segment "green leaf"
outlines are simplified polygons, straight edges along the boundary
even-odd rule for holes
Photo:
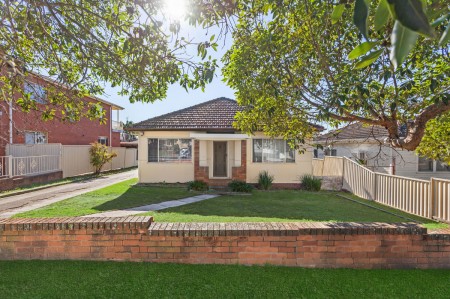
[[[441,24],[450,18],[450,14],[446,15],[440,17],[434,21],[431,25],[433,27],[435,27]]]
[[[338,22],[342,15],[345,9],[345,4],[339,4],[334,8],[332,13],[331,16],[332,24],[336,24]]]
[[[364,57],[363,57],[361,61],[356,64],[355,69],[360,69],[368,66],[378,59],[378,57],[382,54],[383,50],[384,49],[380,49],[380,50],[375,51]]]
[[[429,22],[425,14],[424,10],[424,6],[420,0],[388,0],[393,4],[397,19],[403,26],[413,31],[415,31],[429,37],[434,37],[434,31]]]
[[[446,45],[450,40],[450,21],[448,25],[447,25],[446,29],[443,34],[439,42],[439,45],[442,46]]]
[[[381,0],[377,8],[374,19],[375,31],[378,31],[385,25],[389,18],[390,14],[388,5],[386,0]]]
[[[364,42],[356,47],[349,53],[348,58],[348,59],[353,60],[365,54],[371,50],[372,50],[373,47],[379,43],[375,42]]]
[[[390,59],[395,69],[402,63],[416,43],[418,36],[418,34],[402,25],[399,21],[396,21],[394,27],[391,37],[392,49],[391,47]]]
[[[367,39],[368,39],[367,19],[368,17],[368,5],[366,1],[364,0],[356,0],[355,5],[353,18],[353,22],[357,27],[363,36]]]

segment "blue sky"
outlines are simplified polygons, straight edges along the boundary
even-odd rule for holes
[[[156,116],[174,111],[216,98],[221,97],[226,97],[234,99],[234,91],[226,85],[223,81],[221,69],[216,70],[216,75],[212,82],[206,87],[203,93],[201,89],[195,90],[191,90],[188,92],[183,88],[178,85],[173,85],[169,87],[166,99],[152,103],[130,103],[127,97],[119,96],[117,93],[119,89],[106,86],[106,94],[100,97],[106,100],[112,102],[125,108],[126,109],[120,112],[120,120],[125,122],[127,119],[135,123]],[[210,38],[205,35],[211,36],[212,34],[219,35],[219,28],[208,29],[208,31],[191,27],[182,22],[181,35],[192,37],[196,41],[204,41]],[[232,42],[231,34],[228,34],[225,39],[219,42],[219,46],[216,53],[212,49],[208,54],[217,59],[221,68],[222,65],[219,60],[231,46]],[[116,116],[112,117],[115,121]]]

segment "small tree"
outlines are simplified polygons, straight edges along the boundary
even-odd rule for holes
[[[118,155],[114,152],[109,153],[108,148],[108,147],[104,145],[97,142],[91,144],[91,147],[89,151],[90,155],[90,160],[91,166],[92,164],[95,169],[95,174],[98,175],[101,171],[102,167],[107,163],[111,161],[111,160]]]

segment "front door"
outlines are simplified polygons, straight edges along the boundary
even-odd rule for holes
[[[214,142],[213,164],[213,176],[216,177],[227,177],[227,143],[226,141],[224,142]]]

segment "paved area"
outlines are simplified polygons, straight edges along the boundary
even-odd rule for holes
[[[138,171],[135,169],[128,171],[109,175],[78,182],[48,188],[19,195],[15,195],[8,197],[0,198],[0,218],[10,217],[16,214],[32,210],[46,206],[59,201],[92,191],[130,179],[137,178]]]
[[[121,217],[130,216],[147,212],[152,211],[156,211],[174,207],[180,206],[197,202],[217,197],[220,195],[204,194],[201,195],[190,197],[178,200],[174,200],[148,205],[132,208],[122,210],[118,210],[110,211],[94,214],[83,216],[86,217]]]

